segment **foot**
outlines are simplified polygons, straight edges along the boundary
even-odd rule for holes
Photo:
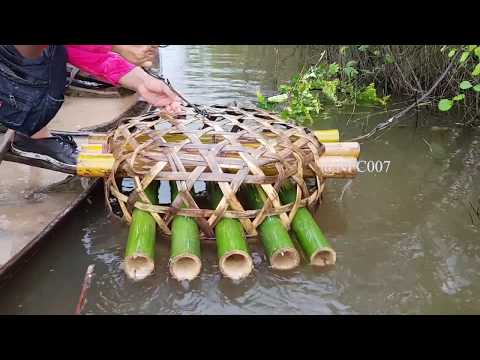
[[[77,145],[71,136],[57,135],[50,137],[39,139],[33,139],[17,133],[12,144],[12,152],[18,155],[29,158],[44,160],[55,164],[59,166],[68,166],[75,167],[77,163],[78,150]]]

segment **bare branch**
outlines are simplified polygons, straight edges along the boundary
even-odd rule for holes
[[[435,89],[442,81],[449,72],[453,66],[456,58],[455,56],[451,61],[448,66],[442,74],[436,81],[430,89],[419,99],[401,111],[390,118],[388,120],[377,125],[368,133],[358,137],[348,140],[349,141],[357,141],[367,139],[373,136],[378,132],[383,131],[397,123],[400,119],[403,116],[409,112],[418,105],[417,104],[422,102],[430,96],[430,95]]]

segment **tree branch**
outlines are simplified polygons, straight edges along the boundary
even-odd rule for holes
[[[411,110],[417,106],[417,104],[423,102],[435,89],[442,81],[451,69],[455,61],[454,61],[457,57],[453,58],[448,66],[442,74],[436,81],[430,89],[420,98],[403,110],[393,116],[386,121],[381,123],[377,125],[368,133],[358,137],[348,140],[349,141],[357,141],[367,139],[371,137],[377,133],[386,129],[392,126],[398,122],[403,115],[407,114]]]

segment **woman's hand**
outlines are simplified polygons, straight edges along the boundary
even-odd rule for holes
[[[177,114],[181,113],[182,109],[180,104],[180,100],[169,88],[165,83],[152,77],[152,81],[146,81],[139,86],[137,90],[142,97],[149,103],[155,106],[164,108],[164,110],[170,113]]]
[[[138,66],[151,67],[154,60],[155,52],[155,47],[148,45],[112,45],[112,51],[117,53],[130,62]]]
[[[149,75],[142,69],[137,67],[121,78],[119,82],[121,86],[137,91],[147,102],[157,107],[163,108],[167,112],[173,114],[178,114],[182,113],[181,102],[177,95],[173,93],[170,89],[164,82]]]

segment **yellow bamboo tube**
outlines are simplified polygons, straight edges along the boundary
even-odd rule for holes
[[[338,142],[338,137],[334,134],[338,134],[338,130],[319,130],[315,132],[315,136],[322,142],[325,147],[325,151],[323,156],[339,156],[358,157],[360,153],[360,144],[357,142]],[[185,140],[188,136],[178,133],[180,134],[168,134],[163,137],[167,142],[179,142]],[[201,142],[205,144],[214,143],[211,135],[205,135],[200,138]],[[259,143],[250,143],[245,141],[241,141],[242,145],[248,147],[258,147]],[[149,139],[148,138],[137,137],[136,141],[140,143]],[[218,135],[216,142],[222,141],[223,137]],[[266,134],[267,137],[273,137],[276,135],[272,133],[270,134]]]
[[[327,142],[322,144],[326,147],[323,156],[342,156],[353,157],[358,158],[360,151],[360,144],[357,142],[341,142],[331,143]]]
[[[315,129],[314,134],[319,141],[323,143],[330,142],[339,142],[340,137],[338,129],[332,129],[330,130],[316,130]]]
[[[333,130],[315,130],[314,133],[315,137],[322,143],[339,143],[339,131],[336,129]],[[168,142],[180,142],[188,138],[184,133],[171,133],[163,136],[164,140]],[[214,142],[211,135],[205,135],[200,137],[200,141],[205,144],[212,143]],[[147,137],[137,136],[135,140],[140,143],[141,143],[150,139]],[[247,146],[258,146],[258,143],[250,143],[241,140],[242,145]],[[264,136],[269,137],[276,137],[277,135],[273,133],[263,133]],[[223,136],[219,135],[215,137],[215,143],[223,140]],[[290,138],[293,140],[297,138],[295,135]],[[359,147],[358,143],[352,143],[352,144],[357,144]],[[127,148],[128,150],[128,144],[126,144]],[[352,146],[354,145],[347,145]]]
[[[319,167],[323,176],[326,178],[351,178],[357,176],[357,158],[350,156],[321,156],[319,160]],[[266,166],[261,168],[267,176],[273,176],[277,174],[275,167],[271,166]],[[304,172],[304,177],[311,177],[315,176],[313,172],[308,167]]]
[[[321,156],[320,159],[320,168],[322,173],[324,177],[329,178],[348,178],[355,177],[358,171],[357,168],[357,160],[355,157],[337,156]]]
[[[332,142],[338,140],[338,130],[319,130],[315,131],[315,135],[319,140],[324,141],[325,151],[320,158],[319,166],[325,178],[350,178],[356,176],[357,172],[357,161],[360,151],[360,145],[356,142]],[[79,157],[79,166],[77,166],[77,173],[81,176],[107,176],[113,164],[113,154],[102,154],[103,157],[91,154],[89,151],[84,151]],[[167,142],[178,142],[186,139],[187,135],[180,133],[168,134],[163,137]],[[267,176],[273,176],[277,174],[275,167],[267,165],[261,168]],[[214,139],[210,136],[206,135],[201,137],[202,143],[212,143]],[[315,174],[310,170],[305,168],[304,177],[311,177]],[[260,145],[257,143],[241,142],[244,146],[255,147]],[[136,141],[140,143],[148,138],[137,137]],[[215,141],[221,141],[221,135]],[[272,132],[269,136],[276,136]],[[226,168],[225,171],[230,172]]]
[[[319,157],[319,166],[324,178],[351,178],[357,176],[357,158],[353,156],[324,156]],[[78,176],[87,177],[106,177],[110,173],[114,162],[113,154],[97,154],[81,153],[78,158],[77,173]],[[276,167],[267,165],[261,168],[267,176],[275,176],[277,173]],[[316,175],[307,167],[304,172],[304,177],[312,177]],[[227,172],[230,172],[229,169],[223,169]]]

